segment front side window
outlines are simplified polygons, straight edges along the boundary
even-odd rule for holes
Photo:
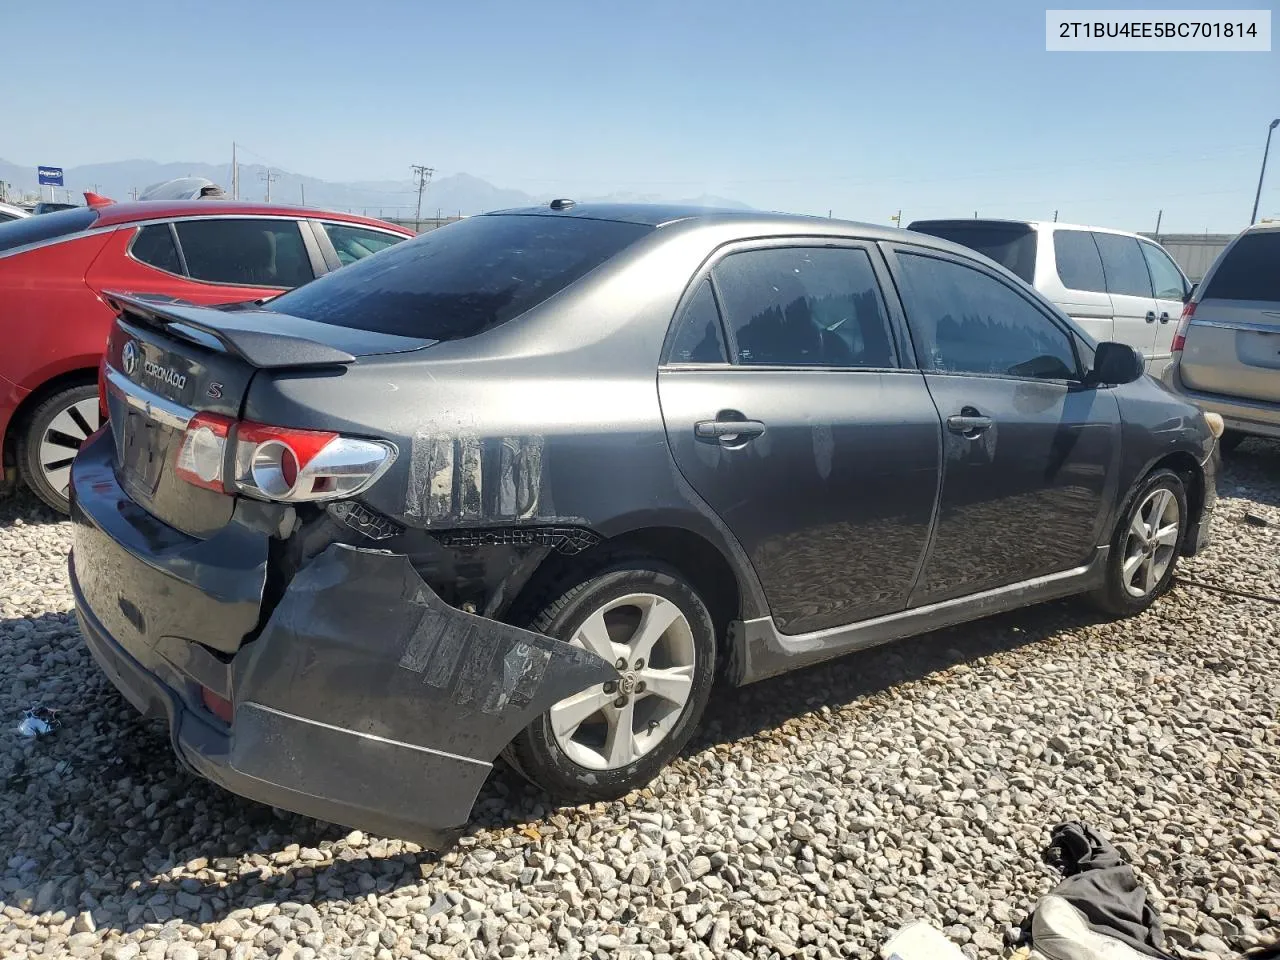
[[[890,368],[896,364],[885,309],[868,253],[858,248],[795,247],[752,250],[728,255],[713,268],[712,275],[736,348],[736,362],[748,365],[764,365]]]
[[[903,302],[922,367],[936,372],[1002,375],[1041,379],[1074,379],[1079,371],[1070,336],[1025,297],[994,277],[962,264],[933,257],[903,253],[898,256],[903,284]]]
[[[1094,233],[1093,236],[1101,256],[1108,294],[1129,295],[1151,298],[1153,294],[1151,279],[1139,243],[1136,238],[1104,233]]]
[[[323,223],[325,230],[334,247],[340,263],[344,266],[348,265],[408,238],[396,234],[344,224],[332,223]]]
[[[141,228],[132,243],[130,249],[132,256],[140,262],[170,273],[181,275],[183,271],[169,223],[147,225]]]
[[[1056,267],[1060,280],[1064,287],[1072,290],[1107,293],[1106,281],[1100,256],[1092,234],[1086,231],[1064,229],[1053,232]]]
[[[673,364],[694,363],[727,363],[727,354],[719,313],[709,280],[703,280],[677,321],[668,356],[668,362]]]
[[[1180,271],[1163,249],[1154,244],[1140,241],[1140,247],[1148,266],[1155,296],[1160,299],[1181,300],[1186,291],[1184,279]]]
[[[177,222],[176,229],[191,278],[208,282],[267,287],[293,288],[306,283],[315,278],[297,221],[288,220],[224,218]]]

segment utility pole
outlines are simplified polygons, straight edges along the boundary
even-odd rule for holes
[[[1053,222],[1057,222],[1058,220],[1058,210],[1054,210]]]
[[[271,203],[271,183],[279,179],[278,175],[273,174],[269,167],[265,173],[259,175],[259,179],[266,181],[266,193],[265,202]]]
[[[1158,213],[1155,229],[1155,239],[1158,244],[1159,238],[1163,211],[1161,208]]]
[[[901,227],[902,211],[900,208],[898,212],[895,216],[890,217],[890,220],[896,224],[899,228]]]
[[[434,172],[433,168],[416,164],[411,166],[417,181],[417,204],[415,218],[416,225],[421,217],[421,204],[424,191]]]
[[[137,201],[138,195],[138,191],[136,187],[131,189],[131,196],[134,201]]]
[[[300,184],[301,196],[301,205],[304,206],[306,205],[305,192],[305,183]]]
[[[237,158],[236,151],[236,145],[233,140],[232,167],[232,186],[233,200],[238,200],[239,179]]]
[[[1261,192],[1264,180],[1271,136],[1276,127],[1280,125],[1280,119],[1275,119],[1270,124],[1268,128],[1268,132],[1261,165],[1257,190],[1250,220],[1250,226],[1256,221]]]

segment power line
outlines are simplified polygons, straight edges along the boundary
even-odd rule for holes
[[[421,220],[421,205],[423,193],[435,170],[424,165],[418,165],[416,164],[411,166],[417,181],[417,203],[415,217],[415,221]]]

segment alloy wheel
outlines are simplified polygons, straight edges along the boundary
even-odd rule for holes
[[[97,398],[88,398],[71,404],[56,415],[50,422],[40,438],[39,462],[42,475],[49,487],[63,497],[68,496],[72,460],[83,443],[102,424]]]
[[[560,701],[548,711],[553,738],[570,760],[594,771],[621,769],[658,747],[676,725],[692,693],[695,670],[695,645],[691,625],[677,603],[652,593],[634,593],[615,599],[592,612],[575,632],[569,642],[596,654],[617,667],[621,679],[600,684]]]
[[[1181,512],[1174,492],[1159,486],[1147,496],[1133,515],[1125,541],[1124,558],[1121,569],[1125,589],[1133,597],[1146,597],[1155,590],[1173,561],[1181,530]]]

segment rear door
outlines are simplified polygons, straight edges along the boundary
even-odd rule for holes
[[[1031,294],[980,264],[931,250],[892,245],[894,272],[924,378],[943,422],[944,465],[937,517],[929,554],[910,602],[915,608],[1078,567],[1092,560],[1116,477],[1120,423],[1114,393],[1083,386],[1076,335]]]
[[[1248,230],[1225,250],[1203,282],[1188,329],[1179,368],[1182,381],[1193,390],[1280,403],[1280,230]]]
[[[1181,270],[1163,248],[1149,241],[1139,240],[1140,247],[1146,261],[1151,278],[1157,309],[1157,319],[1151,360],[1147,370],[1154,376],[1158,378],[1172,356],[1172,340],[1183,305],[1184,298],[1191,287]]]
[[[878,250],[866,244],[793,240],[730,247],[692,284],[679,311],[657,382],[671,450],[682,475],[732,530],[753,563],[778,628],[788,634],[809,632],[903,610],[926,546],[938,481],[940,423],[921,375],[904,356],[900,319],[886,309],[887,274]]]
[[[1056,289],[1043,291],[1087,332],[1099,342],[1115,339],[1114,311],[1107,287],[1101,257],[1091,231],[1068,228],[1046,229],[1053,251],[1053,268],[1057,278]]]
[[[1092,235],[1100,254],[1108,293],[1111,301],[1114,319],[1111,339],[1134,347],[1149,361],[1155,349],[1158,310],[1146,261],[1137,239],[1129,236],[1094,231]]]

